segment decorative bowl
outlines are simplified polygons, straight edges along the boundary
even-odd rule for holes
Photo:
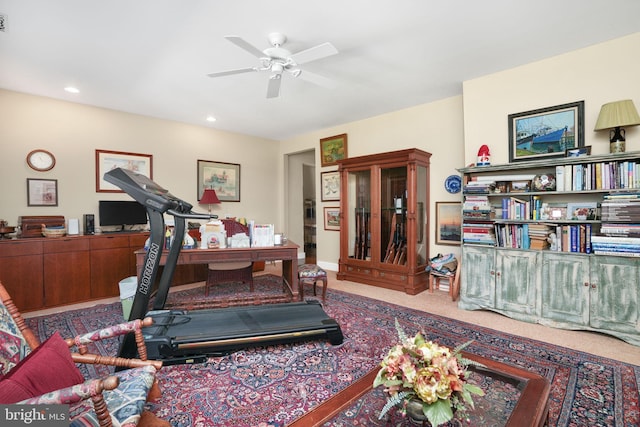
[[[541,174],[535,176],[533,180],[532,186],[534,191],[556,191],[556,180],[554,174]]]
[[[61,237],[66,235],[66,228],[63,226],[58,226],[46,227],[43,223],[42,228],[42,232],[43,236],[48,237]]]

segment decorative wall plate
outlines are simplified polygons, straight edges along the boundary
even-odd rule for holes
[[[461,177],[458,175],[451,175],[445,179],[445,189],[450,193],[457,193],[461,191],[462,183]]]

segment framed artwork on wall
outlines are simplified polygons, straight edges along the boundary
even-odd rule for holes
[[[227,202],[240,202],[240,164],[229,163],[203,160],[197,160],[197,200],[200,200],[205,189],[210,188],[214,189],[219,200]]]
[[[101,150],[95,150],[96,173],[96,192],[122,193],[125,192],[118,187],[108,182],[103,179],[105,173],[115,168],[119,168],[126,169],[144,175],[150,179],[153,179],[152,172],[152,155],[124,152]]]
[[[347,158],[347,134],[342,134],[325,138],[320,140],[320,148],[321,166],[323,167],[337,164],[337,161]]]
[[[321,201],[340,201],[340,175],[338,171],[332,171],[330,172],[322,172],[321,175]]]
[[[508,115],[509,141],[509,161],[513,162],[560,157],[564,157],[567,149],[584,147],[584,101],[565,104]]]
[[[462,221],[461,214],[461,202],[436,202],[436,244],[447,245],[461,245],[461,240],[462,230],[461,225]]]
[[[58,206],[58,194],[57,179],[33,179],[27,178],[27,201],[28,206]]]
[[[324,229],[332,231],[340,231],[340,207],[324,207]]]

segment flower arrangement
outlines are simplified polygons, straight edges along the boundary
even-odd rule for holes
[[[390,396],[379,416],[380,420],[393,406],[398,406],[400,411],[406,415],[408,401],[417,401],[422,403],[422,412],[431,425],[438,426],[451,420],[455,410],[461,418],[466,416],[467,405],[474,407],[472,394],[483,396],[484,392],[477,386],[467,382],[469,374],[467,369],[469,365],[480,365],[476,362],[463,358],[460,352],[473,341],[470,341],[457,347],[452,351],[431,341],[426,341],[420,332],[412,337],[407,337],[396,318],[396,328],[401,343],[392,348],[381,363],[381,367],[374,381],[373,388],[383,385]]]

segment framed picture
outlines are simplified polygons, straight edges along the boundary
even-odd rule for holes
[[[514,114],[508,115],[509,141],[509,162],[559,157],[564,157],[567,149],[584,147],[584,101],[576,102]]]
[[[324,207],[324,229],[332,231],[340,231],[340,207]]]
[[[584,202],[582,203],[568,203],[566,211],[566,219],[571,220],[596,220],[598,216],[597,209],[597,202]]]
[[[567,157],[580,157],[587,156],[591,154],[591,146],[586,146],[582,147],[576,148],[571,148],[566,150],[565,155]]]
[[[203,160],[197,160],[197,200],[200,200],[205,189],[210,188],[214,189],[220,201],[235,202],[240,202],[240,164],[218,162]]]
[[[337,161],[347,158],[347,133],[326,138],[320,139],[320,146],[321,166],[323,167],[337,164]]]
[[[340,175],[338,171],[333,171],[331,172],[321,172],[321,189],[322,193],[321,197],[321,201],[340,201]]]
[[[510,185],[510,192],[526,192],[530,191],[531,181],[527,180],[524,180],[520,181],[512,181]]]
[[[31,179],[27,178],[27,198],[28,206],[58,206],[58,196],[57,179]]]
[[[101,150],[95,150],[96,174],[96,192],[122,193],[123,191],[118,187],[108,182],[103,179],[105,173],[118,167],[142,174],[146,176],[150,179],[153,179],[152,172],[152,155],[124,152]]]
[[[447,245],[460,245],[461,241],[461,225],[462,221],[461,212],[461,202],[436,202],[436,244]]]

